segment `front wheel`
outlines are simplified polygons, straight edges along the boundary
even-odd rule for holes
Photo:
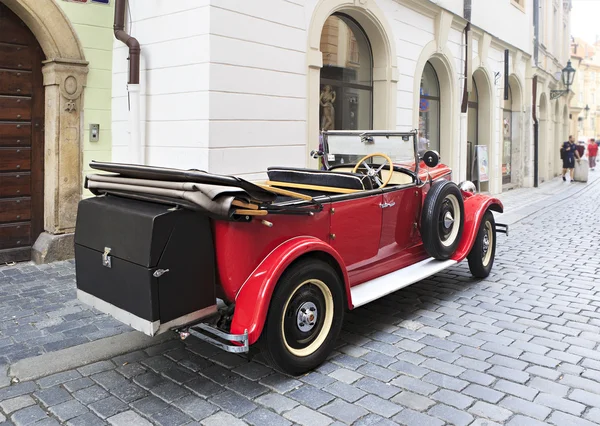
[[[313,259],[303,260],[292,266],[285,272],[278,282],[272,298],[265,326],[261,335],[259,344],[262,353],[268,363],[280,371],[294,375],[302,374],[320,365],[332,351],[342,326],[344,310],[344,297],[343,284],[335,270],[329,264]]]
[[[469,268],[473,276],[480,278],[486,278],[490,273],[494,262],[496,245],[496,240],[495,221],[492,212],[488,210],[483,217],[475,242],[468,256],[468,260]]]

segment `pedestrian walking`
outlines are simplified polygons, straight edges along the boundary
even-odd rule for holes
[[[590,140],[587,148],[588,152],[588,158],[590,170],[593,171],[595,170],[597,153],[598,151],[598,146],[594,138],[591,138]]]
[[[561,151],[561,158],[563,161],[563,166],[562,177],[563,181],[566,181],[566,174],[568,170],[570,174],[570,181],[573,182],[574,176],[575,158],[580,163],[580,156],[575,143],[573,135],[570,135],[568,141],[564,142]]]

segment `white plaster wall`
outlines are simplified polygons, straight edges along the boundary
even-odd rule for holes
[[[258,2],[243,0],[131,0],[130,33],[138,38],[142,46],[145,118],[144,123],[147,164],[184,168],[204,169],[216,173],[241,175],[249,179],[263,178],[267,166],[280,165],[303,167],[306,163],[307,125],[307,33],[317,0],[262,0]],[[435,39],[435,18],[424,15],[395,0],[374,0],[384,13],[393,32],[398,66],[396,129],[413,130],[414,91],[417,61],[426,45]],[[489,0],[473,0],[474,22],[494,34],[509,37],[509,43],[529,52],[529,25],[518,20],[526,15],[510,4],[510,0],[498,0],[498,10],[491,14]],[[127,78],[127,48],[116,40],[114,45],[113,106],[113,161],[126,161],[128,137]],[[462,99],[463,51],[463,35],[460,29],[450,28],[445,51],[450,55],[454,70],[455,98],[452,108],[458,110]],[[495,154],[501,155],[500,118],[502,78],[492,91],[494,96],[493,145]],[[503,72],[503,49],[490,47],[486,63],[491,71]],[[439,0],[439,5],[462,16],[462,0]],[[516,23],[494,33],[494,27],[518,12]],[[457,147],[460,143],[460,131],[457,123],[456,129],[441,136],[450,138]],[[478,55],[479,43],[474,39],[473,56]],[[499,155],[492,164],[500,166]],[[519,73],[525,74],[523,62]],[[514,31],[518,25],[525,28]],[[456,176],[463,174],[457,169]]]
[[[525,12],[512,4],[511,0],[472,0],[472,24],[484,30],[496,38],[504,41],[529,54],[532,52],[532,47],[530,35],[530,29],[532,25],[532,20],[531,11],[532,7],[530,1],[526,2]]]
[[[421,79],[421,75],[415,76],[417,61],[424,47],[434,39],[434,19],[426,16],[404,5],[388,0],[379,0],[378,4],[385,14],[394,34],[398,67],[396,127],[400,131],[409,131],[414,129],[413,116],[413,107],[415,98],[414,89],[414,78]]]
[[[171,167],[207,169],[208,164],[209,128],[208,124],[209,112],[209,7],[208,0],[179,0],[172,2],[157,0],[129,0],[130,13],[126,20],[128,32],[140,41],[142,48],[141,88],[142,92],[142,126],[147,164]],[[128,48],[115,39],[113,61],[113,161],[128,161],[128,143],[129,139],[127,83],[128,75]]]
[[[445,9],[457,15],[463,16],[464,0],[431,0],[431,2],[436,4]]]
[[[251,2],[244,0],[211,0],[210,51],[210,125],[209,168],[212,172],[242,175],[247,178],[260,177],[268,166],[279,165],[303,167],[305,163],[306,129],[306,48],[307,42],[305,12],[305,8],[300,1],[266,0]]]

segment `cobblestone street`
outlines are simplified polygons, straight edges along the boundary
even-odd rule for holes
[[[260,355],[251,352],[251,358],[228,354],[191,338],[183,342],[176,340],[35,380],[0,387],[0,426],[43,425],[193,425],[301,425],[314,426],[334,424],[377,425],[393,424],[434,426],[439,425],[600,425],[600,285],[597,280],[599,243],[600,179],[587,184],[547,183],[562,188],[546,198],[529,197],[547,206],[536,213],[532,210],[511,225],[509,238],[499,234],[495,266],[489,278],[477,281],[471,277],[466,262],[349,313],[335,352],[317,371],[295,378],[279,374],[263,364]],[[74,301],[74,266],[68,262],[50,267],[53,292],[41,284],[46,272],[32,265],[0,269],[0,364],[9,362],[130,330]],[[511,200],[525,201],[528,189],[506,195],[505,202],[510,207]],[[38,301],[48,296],[61,305],[47,310]]]

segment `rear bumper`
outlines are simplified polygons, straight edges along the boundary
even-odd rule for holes
[[[509,226],[506,224],[496,223],[495,226],[496,230],[495,228],[496,233],[504,233],[507,237],[509,234]]]
[[[82,290],[77,289],[77,298],[83,303],[93,307],[100,311],[109,315],[121,322],[149,336],[154,336],[173,329],[184,326],[191,323],[195,323],[207,317],[214,315],[217,311],[217,306],[216,304],[177,318],[167,322],[163,323],[159,321],[150,321],[135,315],[125,310],[103,300]]]
[[[247,353],[249,349],[248,331],[246,330],[244,334],[232,334],[226,333],[206,323],[195,324],[193,327],[177,330],[182,340],[191,335],[197,338],[213,345],[225,351],[232,353]],[[232,342],[239,342],[239,344],[229,344]]]

